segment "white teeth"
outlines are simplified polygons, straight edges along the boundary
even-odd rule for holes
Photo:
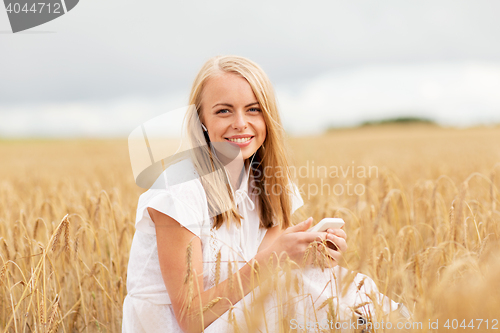
[[[248,138],[238,138],[234,139],[228,138],[228,140],[232,142],[243,143],[248,141],[252,138],[250,137],[246,137]]]

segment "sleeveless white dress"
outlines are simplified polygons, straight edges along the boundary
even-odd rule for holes
[[[162,189],[149,189],[140,196],[136,216],[136,229],[131,248],[127,274],[127,294],[123,306],[122,333],[182,332],[176,320],[169,297],[160,270],[154,224],[146,208],[150,207],[171,217],[201,240],[203,260],[203,277],[204,291],[215,286],[215,264],[218,252],[221,251],[221,263],[220,282],[228,278],[228,260],[238,263],[238,269],[254,257],[268,229],[260,228],[257,201],[253,194],[248,194],[249,170],[248,166],[240,186],[234,193],[238,209],[243,218],[241,227],[235,223],[225,224],[217,230],[212,228],[205,193],[192,162],[186,159],[171,166],[158,178],[157,182],[163,182]],[[333,269],[307,268],[300,275],[301,292],[310,297],[299,297],[293,306],[298,319],[290,323],[292,328],[298,328],[307,321],[322,322],[327,319],[327,306],[319,313],[311,312],[313,306],[317,308],[330,297],[337,296],[336,301],[341,317],[349,318],[352,313],[350,309],[358,304],[372,302],[368,296],[374,291],[377,296],[377,300],[383,307],[385,312],[389,312],[397,308],[397,304],[378,292],[375,283],[365,275],[357,274],[346,292],[339,293],[340,280],[350,274],[347,270],[338,266]],[[279,324],[275,298],[269,297],[261,314],[267,318],[262,324],[262,331],[276,332]],[[247,295],[235,305],[233,312],[240,331],[245,331],[246,324],[244,312],[258,294],[258,290]],[[233,332],[233,326],[229,324],[228,311],[207,327],[204,332]],[[292,203],[292,213],[304,204],[296,185]],[[169,185],[167,178],[167,170],[169,175],[178,174],[186,179],[174,185]],[[359,310],[373,313],[374,309],[369,303]]]

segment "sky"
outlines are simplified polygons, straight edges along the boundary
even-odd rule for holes
[[[213,55],[232,54],[245,56],[257,62],[267,73],[274,85],[285,129],[292,135],[320,133],[330,127],[352,126],[364,121],[403,116],[417,116],[430,118],[444,125],[459,126],[500,123],[500,25],[498,18],[500,2],[495,0],[453,1],[434,0],[382,1],[179,1],[81,0],[73,10],[49,23],[12,35],[6,11],[0,7],[0,137],[125,137],[140,124],[169,111],[185,106],[192,80],[204,62]]]

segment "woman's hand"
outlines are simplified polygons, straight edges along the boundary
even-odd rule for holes
[[[342,252],[345,252],[347,249],[346,236],[347,238],[345,231],[342,229],[327,229],[327,239],[331,241],[337,246],[337,250],[330,250],[329,253],[332,258],[336,261],[336,263],[340,262],[342,256]]]
[[[319,246],[317,248],[326,250],[328,255],[335,261],[330,263],[334,265],[340,261],[341,257],[341,252],[347,250],[346,235],[342,229],[329,229],[325,232],[307,232],[312,223],[312,217],[294,226],[287,228],[274,242],[268,249],[273,252],[282,259],[285,257],[280,256],[284,251],[291,260],[302,266],[310,265],[313,261],[314,255],[308,255],[308,260],[304,262],[305,254],[307,250],[311,251],[315,247],[309,247],[311,243],[316,242],[320,243],[328,239],[335,243],[338,249],[336,250]]]

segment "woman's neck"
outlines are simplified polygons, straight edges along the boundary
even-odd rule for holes
[[[240,187],[244,174],[246,161],[240,158],[236,158],[225,166],[226,170],[227,171],[232,188],[235,192]]]

